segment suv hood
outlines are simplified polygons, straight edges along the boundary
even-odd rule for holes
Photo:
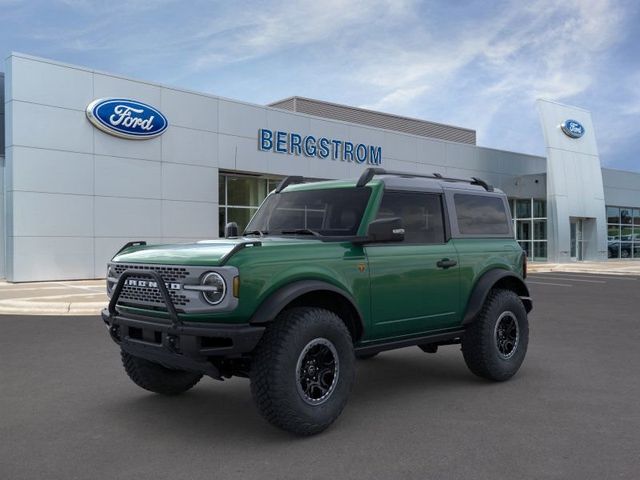
[[[140,263],[174,265],[185,265],[214,266],[219,265],[224,256],[231,252],[234,247],[241,243],[260,241],[263,247],[309,243],[321,243],[315,238],[266,237],[262,238],[250,237],[246,238],[211,240],[202,241],[197,243],[136,246],[128,248],[115,256],[112,261],[126,263]]]

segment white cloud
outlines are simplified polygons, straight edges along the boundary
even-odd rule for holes
[[[95,67],[102,68],[101,60],[120,67],[118,72],[259,102],[279,96],[301,94],[477,129],[479,142],[493,147],[540,153],[541,135],[530,133],[539,126],[533,101],[540,96],[595,109],[602,124],[601,145],[638,122],[627,121],[640,115],[639,76],[612,86],[606,81],[610,49],[622,41],[637,24],[628,18],[635,5],[625,0],[509,0],[500,3],[486,2],[419,2],[415,0],[367,0],[194,2],[188,6],[177,0],[110,2],[87,0],[65,0],[54,5],[58,16],[36,24],[29,35],[48,47],[44,55],[57,56],[54,51],[95,56]],[[73,28],[64,28],[60,16],[68,14]],[[613,132],[611,125],[625,123]]]
[[[380,18],[392,18],[404,15],[413,2],[398,0],[336,0],[308,1],[294,3],[284,2],[274,2],[256,7],[228,12],[222,17],[212,17],[196,35],[203,43],[202,54],[195,57],[192,63],[198,69],[234,62],[256,59],[279,51],[326,42],[328,49],[336,45],[342,38]],[[300,52],[299,60],[304,58],[304,52]]]

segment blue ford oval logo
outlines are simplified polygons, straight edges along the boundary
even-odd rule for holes
[[[99,99],[92,102],[87,106],[86,113],[88,118],[96,127],[105,132],[119,137],[131,139],[149,139],[162,134],[168,128],[168,122],[165,116],[157,109],[149,105],[137,101],[117,98]]]
[[[585,128],[576,120],[569,119],[561,124],[561,128],[564,133],[568,136],[572,138],[579,138],[583,136],[585,132]]]

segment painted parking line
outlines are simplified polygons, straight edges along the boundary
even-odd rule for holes
[[[613,280],[632,281],[636,281],[639,279],[635,277],[622,276],[618,275],[605,275],[583,274],[574,273],[554,272],[546,272],[542,273],[531,273],[530,276],[539,275],[551,278],[555,278],[559,276],[565,277],[580,278],[589,278],[598,279]]]
[[[25,301],[34,301],[51,300],[67,298],[84,297],[100,297],[105,294],[99,293],[67,293],[69,294],[55,295],[51,295],[31,297],[20,298],[15,300]],[[5,301],[13,300],[15,299],[3,299],[5,300],[0,300],[0,302]]]
[[[102,284],[98,285],[77,285],[60,282],[56,282],[60,285],[67,288],[73,288],[82,290],[95,291],[104,291],[106,287]]]
[[[607,283],[606,281],[602,280],[591,280],[571,278],[555,276],[550,278],[542,276],[539,276],[529,275],[530,279],[531,278],[542,280],[562,280],[574,282],[587,283],[603,284]]]
[[[573,287],[573,285],[569,284],[564,284],[545,282],[541,282],[531,281],[527,280],[526,282],[527,284],[546,285],[554,286],[567,287]]]
[[[8,288],[4,287],[0,287],[0,293],[17,292],[33,291],[52,290],[65,290],[67,287],[57,286],[35,287],[30,286],[28,287],[21,287],[17,286],[14,288]]]

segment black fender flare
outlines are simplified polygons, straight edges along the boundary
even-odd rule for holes
[[[463,320],[463,325],[470,324],[481,310],[491,289],[499,283],[504,284],[506,288],[513,290],[519,296],[523,303],[528,314],[533,307],[528,288],[522,278],[514,272],[508,270],[496,268],[483,273],[476,283],[469,298]]]
[[[252,316],[249,323],[253,325],[263,325],[272,322],[281,311],[290,303],[303,295],[314,292],[330,292],[338,295],[343,298],[346,303],[350,308],[353,314],[354,325],[356,337],[361,338],[364,332],[364,327],[363,316],[354,299],[348,292],[334,285],[324,281],[318,280],[297,280],[282,287],[271,294],[261,303]]]

